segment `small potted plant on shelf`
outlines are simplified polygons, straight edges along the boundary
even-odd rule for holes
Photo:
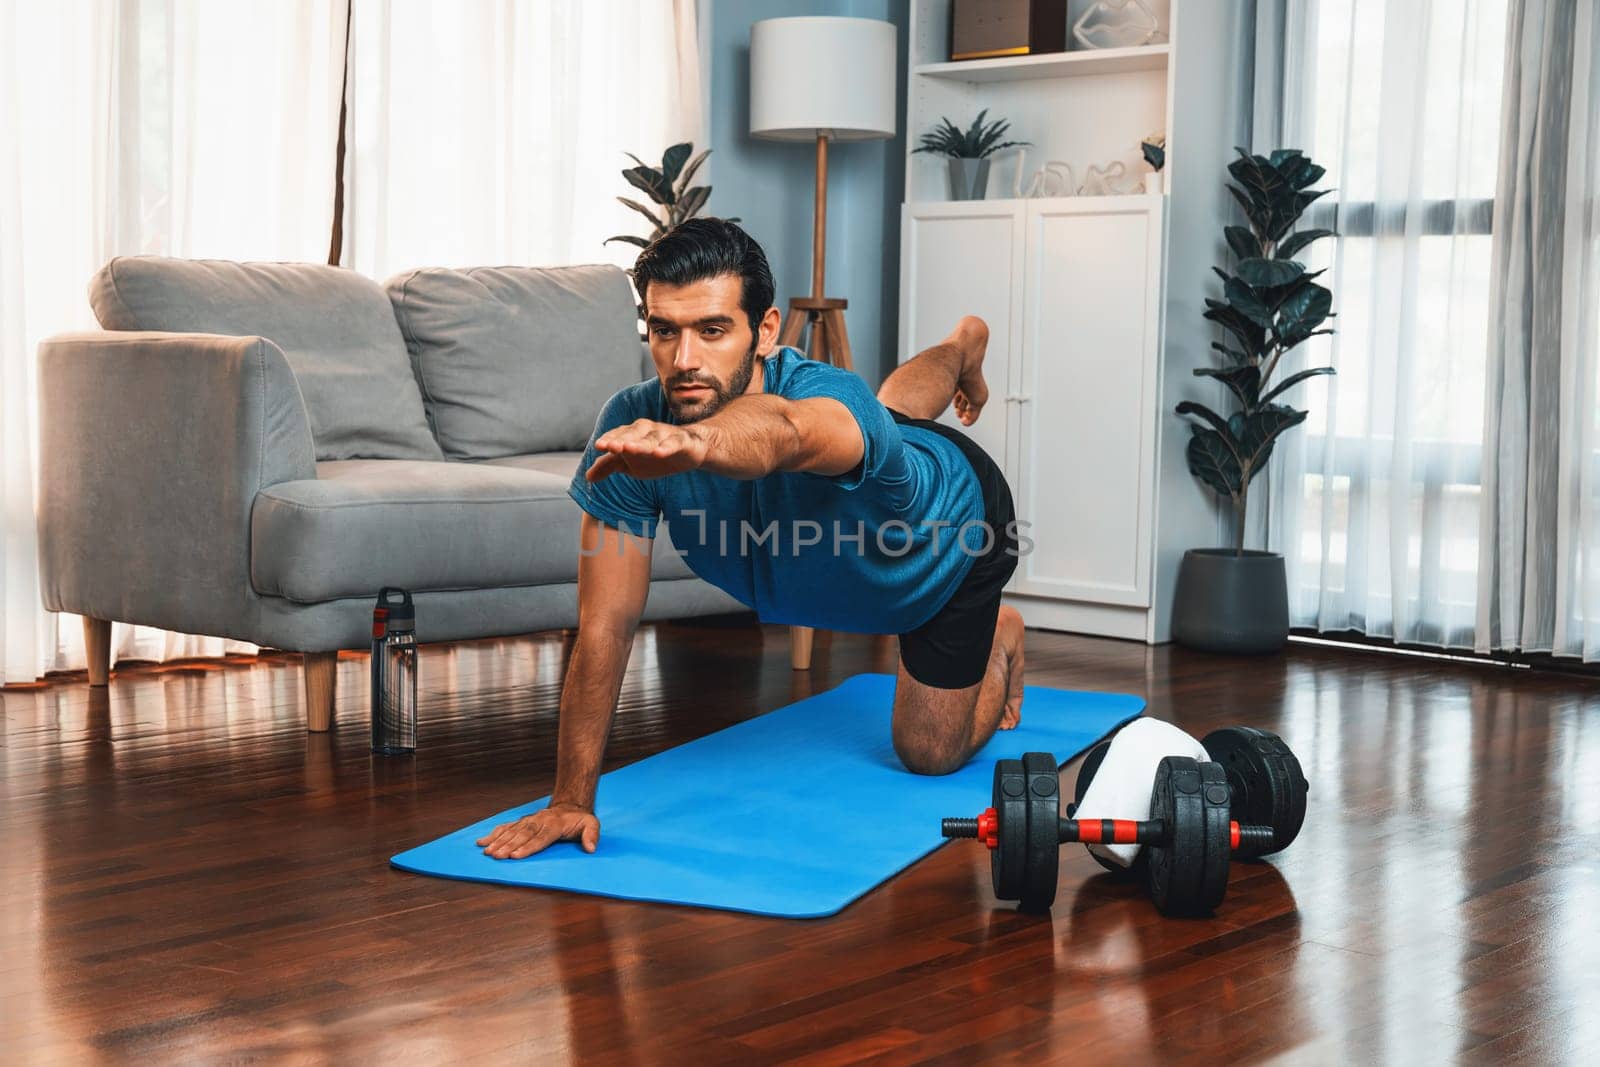
[[[1204,317],[1219,326],[1227,337],[1209,346],[1221,356],[1221,366],[1197,368],[1193,374],[1221,381],[1232,400],[1226,417],[1206,405],[1187,400],[1177,404],[1176,413],[1190,418],[1191,435],[1186,453],[1189,471],[1233,506],[1235,534],[1232,547],[1189,550],[1181,562],[1175,592],[1172,636],[1184,645],[1210,651],[1254,653],[1280,650],[1288,636],[1288,610],[1284,563],[1281,554],[1244,548],[1246,508],[1250,483],[1266,466],[1277,438],[1309,415],[1281,401],[1288,391],[1311,377],[1335,373],[1332,367],[1312,367],[1271,383],[1288,353],[1312,337],[1333,332],[1323,325],[1331,316],[1332,294],[1295,257],[1318,239],[1336,235],[1328,229],[1293,229],[1306,208],[1329,190],[1310,191],[1325,171],[1298,150],[1279,150],[1266,157],[1238,150],[1240,157],[1229,165],[1229,191],[1242,208],[1249,226],[1226,225],[1223,235],[1236,260],[1232,272],[1216,269],[1223,282],[1223,299],[1206,298]]]
[[[1009,128],[1009,121],[998,120],[985,124],[987,109],[983,109],[967,130],[963,131],[946,117],[941,119],[941,125],[922,135],[921,144],[912,154],[928,152],[948,157],[951,200],[981,199],[985,197],[992,154],[1006,148],[1031,144],[1026,141],[1000,141]]]
[[[1144,176],[1145,193],[1156,194],[1163,192],[1163,173],[1166,156],[1165,133],[1154,133],[1141,140],[1141,151],[1144,159],[1152,170]]]

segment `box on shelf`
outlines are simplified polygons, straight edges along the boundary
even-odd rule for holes
[[[953,0],[951,5],[950,60],[961,60],[1061,52],[1066,50],[1067,32],[1066,0]]]

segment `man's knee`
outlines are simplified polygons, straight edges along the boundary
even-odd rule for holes
[[[902,727],[897,723],[892,732],[893,744],[896,754],[908,771],[922,775],[938,776],[952,773],[965,764],[970,754],[968,750],[969,740],[966,735],[956,736],[924,729]]]

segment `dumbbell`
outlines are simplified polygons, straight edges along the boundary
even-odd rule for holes
[[[1206,914],[1220,903],[1226,890],[1230,857],[1234,851],[1271,847],[1273,827],[1239,824],[1229,818],[1229,785],[1222,765],[1181,756],[1168,756],[1159,763],[1152,788],[1149,820],[1078,820],[1060,817],[1059,774],[1053,755],[1038,752],[996,762],[991,807],[976,818],[943,819],[942,832],[946,838],[977,838],[990,849],[992,885],[998,899],[1018,900],[1020,911],[1045,912],[1054,901],[1058,878],[1059,846],[1065,842],[1142,844],[1146,881],[1156,907],[1165,914]]]
[[[1309,786],[1298,759],[1277,734],[1247,725],[1214,730],[1200,741],[1211,759],[1224,767],[1230,789],[1232,815],[1237,821],[1271,826],[1274,832],[1269,848],[1240,854],[1250,859],[1282,850],[1296,838],[1304,822]]]
[[[1264,845],[1253,844],[1236,852],[1237,858],[1252,859],[1284,849],[1295,839],[1303,824],[1309,787],[1297,758],[1277,734],[1250,726],[1233,726],[1212,731],[1200,741],[1212,761],[1222,764],[1229,784],[1232,818],[1244,824],[1272,826],[1273,839]],[[1111,744],[1107,739],[1090,750],[1082,762],[1075,785],[1073,802],[1066,809],[1068,816],[1075,814]],[[1091,851],[1096,861],[1117,874],[1128,870]]]

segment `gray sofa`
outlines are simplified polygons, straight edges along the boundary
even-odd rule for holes
[[[336,651],[369,646],[372,600],[381,585],[400,585],[416,595],[418,640],[427,643],[576,626],[579,511],[565,491],[600,407],[616,389],[654,371],[637,336],[632,291],[623,272],[612,266],[415,271],[378,285],[355,272],[321,265],[245,263],[130,257],[109,262],[91,282],[90,299],[104,332],[54,336],[40,347],[41,485],[38,513],[43,599],[47,608],[84,615],[92,684],[106,684],[111,621],[234,638],[305,654],[307,728],[326,731],[333,716]],[[647,619],[742,611],[740,604],[688,572],[664,528],[656,542]]]

